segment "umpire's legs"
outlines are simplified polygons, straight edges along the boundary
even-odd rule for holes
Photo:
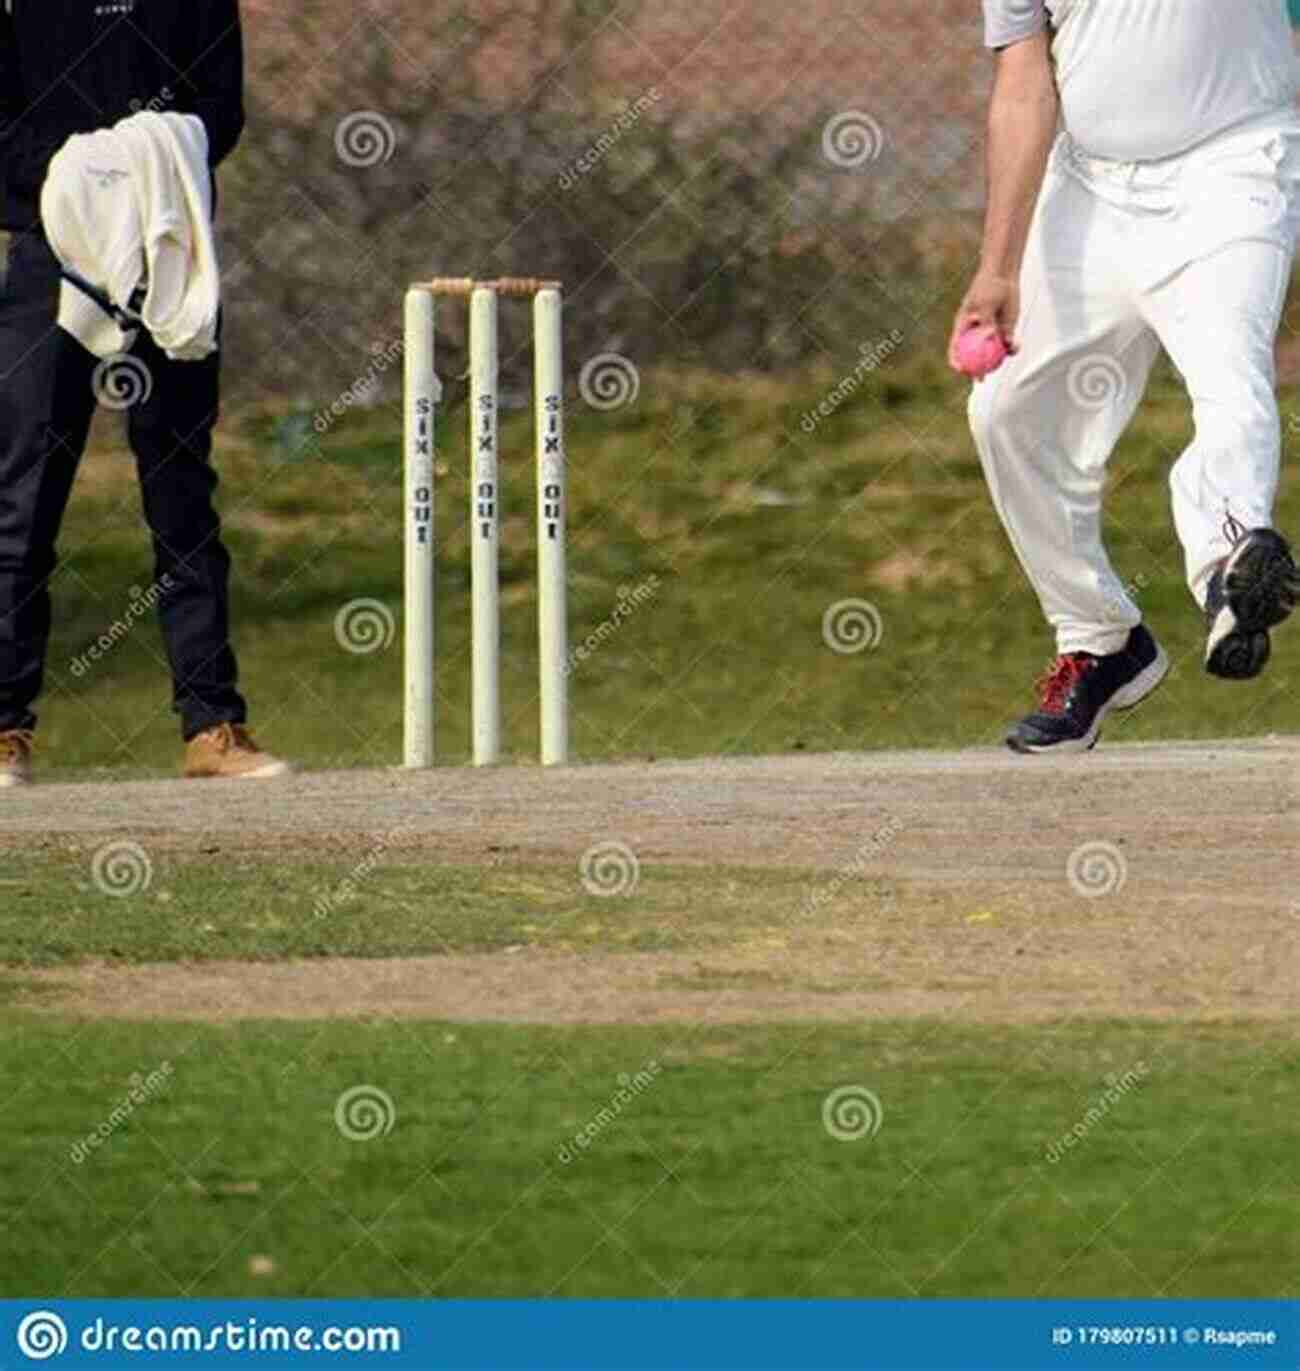
[[[57,263],[42,235],[31,232],[12,241],[5,282],[0,287],[0,730],[35,727],[33,706],[42,689],[50,623],[49,581],[56,565],[56,541],[95,405],[93,382],[95,358],[55,325],[60,281]]]
[[[211,464],[212,432],[218,416],[220,352],[203,361],[173,362],[143,332],[131,353],[147,372],[147,394],[128,411],[128,437],[137,461],[143,508],[153,541],[160,624],[173,677],[174,704],[186,740],[220,722],[244,723],[247,707],[237,688],[237,664],[229,640],[229,559],[212,499],[219,480]]]

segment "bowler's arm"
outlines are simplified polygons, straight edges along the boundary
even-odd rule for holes
[[[970,325],[996,326],[1013,349],[1019,314],[1019,278],[1032,221],[1058,125],[1059,105],[1047,33],[1042,33],[998,51],[994,87],[988,112],[986,155],[987,203],[980,267],[955,321],[953,338]]]

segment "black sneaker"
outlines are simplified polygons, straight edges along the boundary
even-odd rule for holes
[[[1208,582],[1206,608],[1208,635],[1204,665],[1208,673],[1225,679],[1244,680],[1258,676],[1272,655],[1269,630],[1284,621],[1294,610],[1300,590],[1300,575],[1286,539],[1270,528],[1247,531],[1238,531],[1232,553],[1214,569]]]
[[[1133,628],[1122,651],[1102,657],[1078,652],[1059,657],[1049,672],[1037,683],[1040,694],[1039,709],[1015,725],[1006,736],[1007,746],[1020,753],[1056,752],[1070,753],[1090,750],[1097,741],[1104,718],[1113,710],[1126,710],[1135,707],[1161,684],[1169,668],[1168,658],[1143,624]]]

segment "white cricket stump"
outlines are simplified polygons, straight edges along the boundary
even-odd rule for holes
[[[537,451],[539,656],[541,764],[558,765],[568,761],[566,541],[567,485],[563,398],[563,302],[559,289],[543,289],[534,297],[535,415]]]
[[[472,753],[475,766],[498,763],[501,751],[498,418],[499,355],[497,294],[491,287],[475,288],[470,303],[470,449],[471,495],[470,511],[472,627]]]
[[[414,287],[406,294],[404,321],[404,379],[405,383],[404,446],[404,765],[410,769],[433,766],[435,725],[433,663],[434,646],[435,554],[433,510],[435,411],[441,392],[435,371],[435,299],[430,291]]]

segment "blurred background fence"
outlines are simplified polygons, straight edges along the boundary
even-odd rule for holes
[[[405,284],[428,274],[548,273],[566,279],[571,303],[570,346],[579,356],[614,349],[645,365],[665,360],[731,372],[775,369],[825,356],[836,366],[899,332],[907,345],[941,327],[935,297],[949,297],[970,259],[980,187],[978,122],[989,70],[979,46],[978,6],[967,0],[865,0],[861,3],[687,0],[466,0],[429,6],[414,0],[244,0],[250,73],[249,132],[224,174],[221,230],[231,303],[228,384],[318,405],[354,381],[370,354],[394,345]],[[448,368],[460,363],[454,322]]]

